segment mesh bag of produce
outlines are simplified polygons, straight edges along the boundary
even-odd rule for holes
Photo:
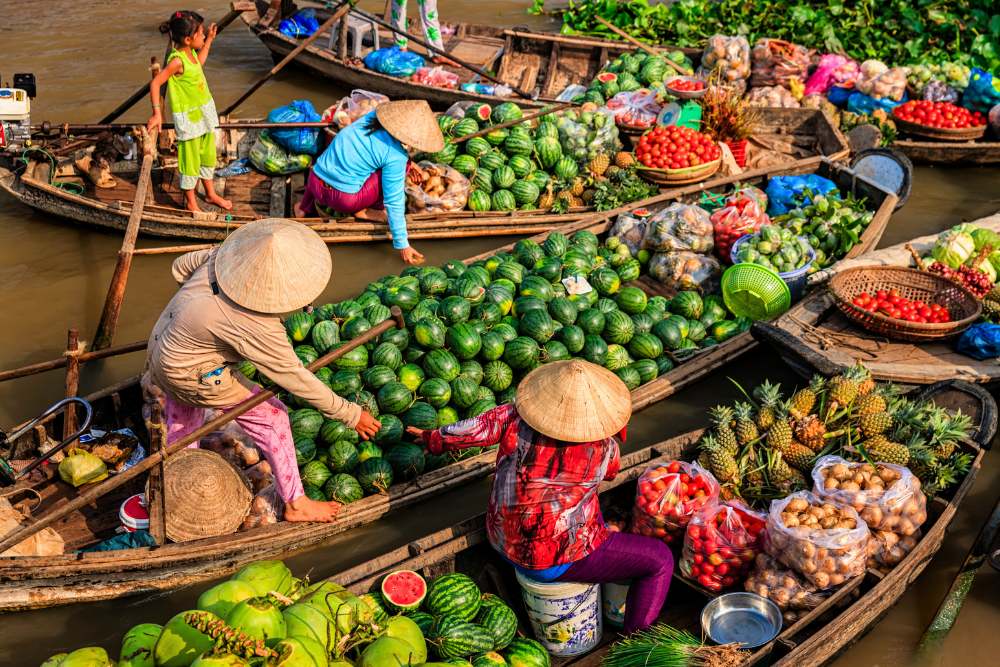
[[[653,126],[661,110],[661,106],[657,102],[657,94],[649,89],[640,89],[634,91],[617,93],[606,105],[612,113],[617,123],[632,127],[648,128]]]
[[[901,101],[906,93],[907,77],[907,69],[902,67],[890,68],[879,60],[868,60],[861,63],[859,75],[855,83],[855,88],[860,92],[877,100],[886,99],[894,101]]]
[[[904,536],[890,531],[873,531],[870,546],[870,555],[867,562],[868,567],[882,571],[887,571],[899,564],[915,547],[921,537],[920,531],[908,536]]]
[[[910,536],[916,533],[927,518],[926,501],[919,479],[905,467],[886,463],[851,463],[838,456],[823,456],[815,463],[812,473],[815,494],[823,500],[854,508],[872,531],[892,531],[904,536]]]
[[[741,86],[745,89],[745,81],[751,75],[751,62],[750,45],[746,38],[741,36],[727,36],[719,34],[710,37],[703,53],[698,73],[700,77],[706,78],[714,72],[719,72],[723,81],[729,84]]]
[[[643,240],[645,236],[647,225],[645,218],[637,215],[635,212],[619,214],[614,223],[609,231],[609,238],[617,238],[630,249],[630,253],[634,256],[643,246]]]
[[[806,82],[804,93],[806,95],[826,93],[834,85],[853,85],[859,71],[859,67],[856,62],[840,54],[825,54],[820,57],[818,65]]]
[[[760,536],[765,524],[765,516],[753,511],[737,501],[727,501],[717,504],[706,505],[692,517],[686,528],[680,568],[685,575],[711,591],[718,591],[739,584],[751,567],[757,554],[760,550]]]
[[[761,38],[755,44],[751,52],[752,67],[751,72],[751,83],[752,87],[765,86],[787,86],[793,78],[804,81],[810,64],[811,52],[804,47],[784,40],[769,38]]]
[[[295,155],[288,152],[270,137],[269,133],[265,130],[260,133],[256,142],[251,148],[249,155],[251,163],[258,169],[265,173],[273,175],[282,175],[294,173],[308,169],[311,163],[311,157],[305,154]]]
[[[731,247],[742,235],[754,233],[762,226],[771,222],[765,211],[767,199],[766,193],[756,188],[750,187],[736,193],[728,198],[724,207],[715,211],[711,216],[714,238],[714,250],[717,257],[724,263],[729,263]]]
[[[718,482],[711,473],[695,463],[673,461],[668,463],[654,465],[646,469],[639,479],[632,518],[632,532],[661,539],[668,544],[681,537],[681,533],[696,512],[706,505],[718,501],[720,489]]]
[[[805,611],[816,608],[830,593],[820,591],[800,574],[787,568],[766,553],[759,553],[756,557],[752,571],[744,582],[744,590],[772,600],[783,612],[792,611]]]
[[[343,129],[355,121],[389,100],[388,96],[360,89],[355,89],[349,95],[342,98],[337,104],[330,107],[325,110],[322,117],[324,121],[335,123],[339,129]]]
[[[721,265],[714,257],[688,251],[677,252],[655,253],[650,260],[649,271],[650,275],[660,282],[679,291],[688,290],[694,290],[705,293],[711,293],[718,287],[721,270]]]
[[[747,96],[748,103],[752,106],[770,108],[801,108],[801,103],[789,90],[781,86],[776,85],[765,87],[756,87],[750,90]]]
[[[868,527],[853,508],[824,501],[810,492],[801,491],[771,502],[763,541],[765,550],[784,564],[802,575],[819,589],[835,587],[864,572],[868,555],[870,534]]]
[[[407,209],[413,212],[441,212],[462,210],[466,205],[471,187],[469,180],[451,166],[426,161],[422,161],[411,166],[407,173],[405,191],[407,198]]]
[[[560,113],[556,121],[559,132],[563,153],[580,163],[592,159],[599,154],[613,155],[621,149],[619,134],[613,113],[605,107],[594,111],[572,110]]]
[[[655,212],[648,218],[645,236],[643,240],[643,247],[653,252],[682,251],[690,251],[698,253],[707,253],[711,251],[714,243],[711,218],[708,212],[697,206],[678,203],[673,203],[668,207]]]

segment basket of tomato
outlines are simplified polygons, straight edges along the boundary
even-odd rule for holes
[[[901,267],[871,266],[844,270],[831,279],[829,286],[839,309],[846,317],[867,330],[890,338],[920,342],[944,339],[959,334],[979,318],[982,308],[974,294],[965,287],[937,274]]]
[[[693,183],[706,179],[717,171],[721,164],[721,150],[717,144],[706,135],[690,128],[679,126],[659,126],[640,137],[634,152],[639,165],[639,173],[646,179],[659,184],[671,184],[675,185]]]
[[[675,76],[664,81],[664,85],[670,94],[680,99],[696,99],[701,97],[706,93],[707,89],[705,81],[696,77],[688,76]]]
[[[898,128],[906,133],[934,139],[956,141],[968,141],[978,139],[985,135],[987,124],[985,115],[948,102],[937,102],[926,100],[913,100],[894,107],[893,118]]]
[[[760,541],[761,533],[767,523],[765,517],[736,502],[708,505],[692,519],[687,526],[680,565],[681,572],[689,579],[710,591],[716,592],[742,583],[753,565],[757,554],[763,550]]]

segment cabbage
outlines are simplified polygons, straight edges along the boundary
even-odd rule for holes
[[[997,271],[991,260],[984,258],[978,265],[972,267],[978,269],[987,274],[991,282],[996,282],[997,278]]]
[[[989,262],[1000,275],[1000,249],[990,254],[987,258]]]
[[[984,246],[989,245],[994,250],[1000,250],[1000,234],[985,228],[977,228],[970,232],[975,244],[975,251],[979,252]]]
[[[952,268],[957,268],[970,258],[975,251],[975,242],[970,233],[952,229],[940,234],[931,253],[934,259]]]

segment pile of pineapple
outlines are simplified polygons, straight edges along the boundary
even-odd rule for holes
[[[614,160],[608,153],[597,153],[585,166],[585,173],[574,177],[566,181],[550,181],[546,189],[539,198],[538,207],[544,210],[553,210],[558,213],[567,211],[570,207],[588,206],[593,203],[597,185],[604,182],[616,183],[627,177],[629,168],[635,165],[635,157],[631,152],[620,151],[614,155]]]
[[[828,380],[818,375],[786,399],[779,384],[764,381],[747,396],[748,400],[712,408],[709,413],[712,426],[700,441],[699,463],[711,471],[722,485],[724,496],[763,502],[811,486],[810,475],[814,461],[821,455],[834,454],[850,460],[891,463],[909,467],[921,480],[925,493],[933,496],[957,482],[968,469],[973,457],[956,449],[959,441],[971,434],[972,418],[959,412],[953,413],[928,401],[917,401],[902,395],[892,384],[876,384],[865,366],[859,364]]]

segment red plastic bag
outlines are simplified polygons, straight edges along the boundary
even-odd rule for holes
[[[459,79],[457,75],[444,69],[445,68],[439,66],[434,68],[424,67],[418,68],[411,78],[413,82],[436,87],[454,89],[458,87]]]
[[[732,246],[742,235],[754,233],[762,226],[770,223],[770,219],[766,212],[767,196],[757,188],[749,187],[735,193],[726,200],[726,205],[712,214],[711,219],[713,227],[715,254],[724,262],[728,263]]]
[[[677,539],[694,514],[706,505],[718,501],[720,485],[711,473],[695,463],[673,461],[649,467],[639,479],[632,520],[632,532],[661,539],[668,544]]]
[[[708,505],[692,517],[686,531],[680,567],[685,576],[696,581],[707,590],[716,591],[742,584],[757,555],[762,549],[760,537],[766,521],[764,515],[753,511],[735,500],[722,503]]]

